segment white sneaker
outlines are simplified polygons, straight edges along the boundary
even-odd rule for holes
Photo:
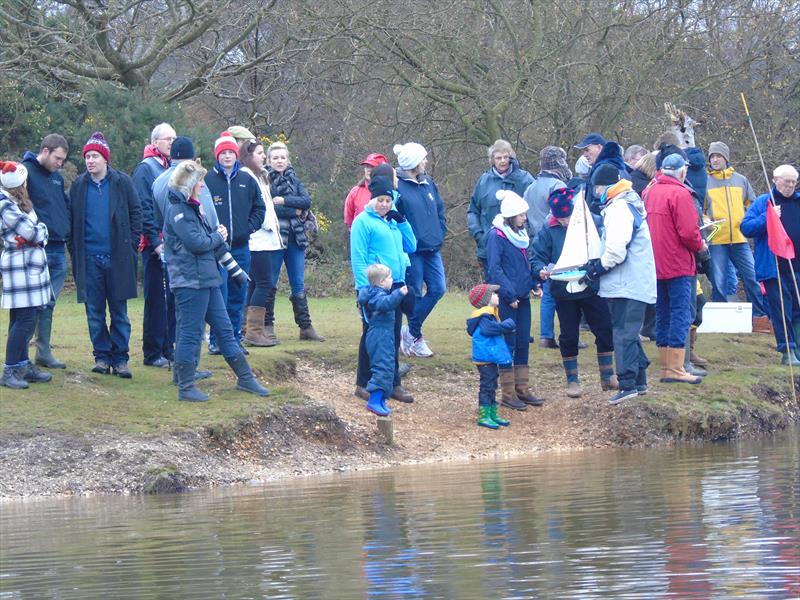
[[[434,354],[427,344],[424,338],[421,337],[414,340],[409,350],[412,355],[419,357],[430,357]]]
[[[411,348],[414,342],[413,338],[409,332],[408,326],[404,325],[401,328],[400,349],[405,356],[411,356]]]

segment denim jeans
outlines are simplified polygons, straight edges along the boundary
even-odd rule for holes
[[[251,269],[249,274],[251,278],[248,289],[246,306],[265,307],[270,293],[274,286],[272,274],[272,251],[251,251]]]
[[[131,327],[127,312],[127,301],[112,299],[112,270],[111,257],[107,255],[86,256],[86,271],[85,308],[90,338],[93,348],[93,354],[96,360],[102,360],[113,366],[129,361],[129,343]],[[106,306],[110,317],[110,328],[106,322]]]
[[[478,402],[479,406],[490,406],[496,403],[496,392],[499,375],[498,364],[487,364],[477,365],[477,369],[479,373],[479,387]]]
[[[554,321],[556,313],[556,302],[551,293],[551,282],[548,278],[542,285],[542,295],[540,305],[540,338],[555,339],[554,325]]]
[[[683,348],[694,316],[692,305],[696,302],[695,291],[692,285],[695,277],[683,276],[670,279],[661,279],[657,281],[656,324],[656,342],[658,347]]]
[[[166,266],[152,248],[148,247],[142,253],[143,273],[142,277],[144,304],[142,339],[143,358],[145,363],[151,363],[163,356],[171,360],[174,352],[173,348],[175,337],[175,312],[174,299],[170,290]]]
[[[54,307],[57,299],[63,288],[67,272],[67,264],[64,244],[53,244],[51,248],[50,244],[46,248],[48,267],[50,275],[51,285],[55,299],[48,305],[51,311]]]
[[[415,307],[413,315],[409,320],[409,332],[415,338],[422,337],[422,325],[436,305],[446,292],[446,284],[445,273],[440,250],[427,252],[418,252],[409,255],[411,264],[406,273],[406,284],[412,289],[415,296]],[[423,281],[426,288],[424,297],[422,293]]]
[[[28,344],[34,332],[37,314],[41,309],[41,307],[24,307],[20,308],[10,309],[9,314],[9,323],[6,347],[5,364],[9,366],[15,366],[29,361],[28,348]]]
[[[727,272],[728,258],[733,263],[738,274],[741,278],[747,299],[752,305],[753,317],[765,316],[765,311],[762,294],[755,278],[754,258],[750,246],[746,243],[739,243],[735,244],[710,244],[711,269],[710,278],[713,290],[712,301],[719,302],[725,302],[729,299],[726,294],[727,289]]]
[[[285,249],[270,252],[272,260],[272,280],[276,288],[277,287],[282,267],[285,264],[291,292],[292,296],[298,296],[304,293],[304,278],[305,250],[301,248],[294,242],[290,242]]]
[[[222,278],[222,284],[219,288],[228,313],[230,322],[237,340],[241,338],[241,328],[243,312],[248,286],[237,284],[224,268],[220,266],[220,274]],[[242,269],[249,274],[250,270],[250,251],[247,244],[229,250],[232,256]],[[209,340],[210,345],[219,346],[213,327]]]
[[[232,358],[242,352],[237,340],[234,336],[228,313],[219,287],[195,289],[182,287],[172,289],[175,297],[177,326],[176,334],[175,362],[197,364],[205,323],[209,324],[216,337],[216,341],[224,358]]]
[[[530,298],[526,298],[518,301],[518,307],[515,309],[505,302],[501,300],[499,306],[499,315],[501,322],[507,318],[512,318],[516,325],[515,331],[505,336],[506,343],[511,351],[513,358],[513,365],[527,365],[529,358],[531,315],[531,305]]]
[[[766,297],[776,340],[776,348],[778,352],[787,352],[787,338],[788,336],[788,348],[795,348],[800,340],[796,339],[793,324],[800,322],[800,305],[795,294],[795,284],[792,280],[792,275],[782,268],[780,274],[781,278],[780,289],[777,277],[763,281],[767,292]],[[783,314],[781,310],[781,290],[783,294]],[[785,317],[787,328],[784,330],[782,313]],[[800,273],[794,273],[795,280],[800,280]]]
[[[639,338],[639,332],[642,326],[646,304],[636,300],[624,298],[607,298],[607,302],[611,316],[613,331],[613,342],[617,376],[621,390],[632,390],[638,385],[644,385],[646,381],[646,371],[650,362],[641,345]]]

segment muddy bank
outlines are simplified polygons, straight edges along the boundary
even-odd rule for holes
[[[658,384],[645,397],[614,407],[608,406],[597,382],[586,381],[584,398],[568,399],[555,379],[536,384],[549,400],[543,408],[519,413],[510,411],[512,426],[494,432],[474,426],[476,378],[444,370],[408,377],[407,386],[418,398],[414,405],[392,403],[395,445],[387,448],[376,428],[375,419],[352,394],[352,375],[323,364],[298,362],[294,385],[308,400],[270,413],[259,413],[229,426],[140,437],[104,429],[77,437],[45,431],[0,438],[0,497],[12,498],[66,494],[168,492],[194,488],[263,481],[319,473],[377,468],[391,465],[525,455],[543,451],[559,451],[597,447],[641,447],[685,441],[717,441],[770,433],[800,420],[800,412],[787,391],[763,384],[752,388],[752,402],[743,402],[738,410],[680,410],[672,404],[660,401]]]

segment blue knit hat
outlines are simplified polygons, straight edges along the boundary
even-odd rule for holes
[[[170,152],[170,159],[174,160],[191,159],[195,159],[195,150],[191,138],[183,136],[177,136],[172,144]]]

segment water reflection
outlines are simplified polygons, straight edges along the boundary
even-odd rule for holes
[[[521,461],[413,468],[279,483],[260,488],[209,491],[165,498],[97,498],[0,504],[0,598],[506,598],[800,598],[800,447],[796,432],[773,441],[668,450],[590,452],[543,456]]]

